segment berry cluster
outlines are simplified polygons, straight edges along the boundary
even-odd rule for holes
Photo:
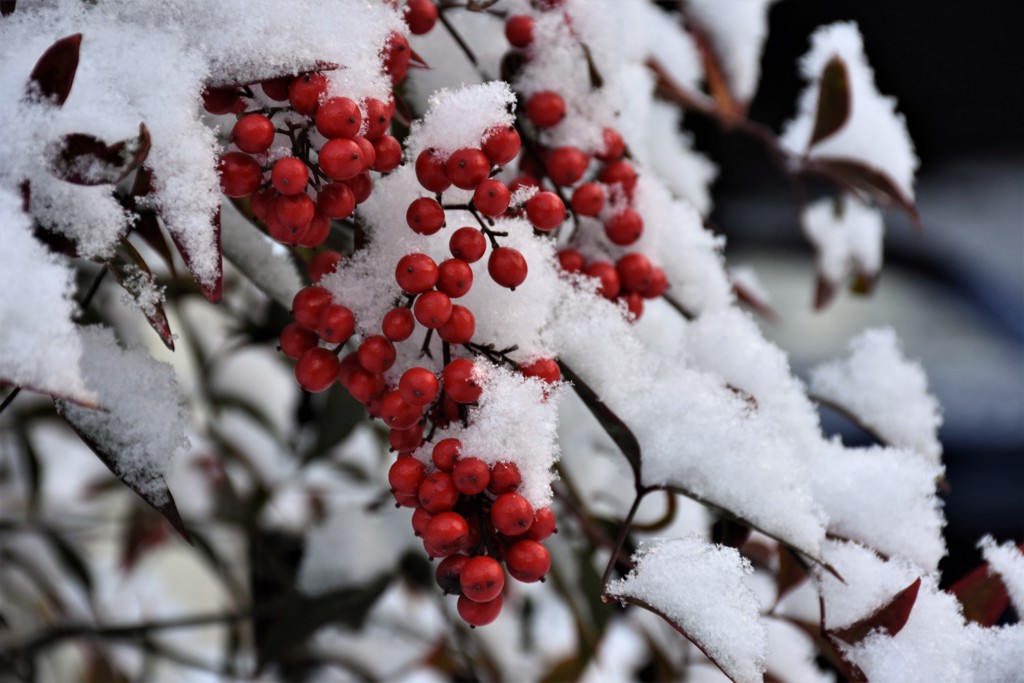
[[[444,558],[436,568],[436,581],[445,593],[459,596],[457,608],[463,619],[473,627],[491,623],[500,613],[505,579],[502,562],[512,578],[527,583],[542,580],[550,568],[550,555],[541,542],[555,532],[555,518],[550,508],[534,509],[525,497],[516,492],[521,483],[520,471],[514,463],[502,461],[489,465],[479,458],[463,454],[461,441],[447,437],[434,445],[429,466],[402,450],[389,472],[389,482],[398,505],[414,508],[411,525],[431,558]]]

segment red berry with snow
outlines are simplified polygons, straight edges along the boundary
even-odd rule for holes
[[[273,123],[264,115],[254,113],[243,116],[235,123],[230,136],[230,140],[243,151],[252,154],[258,154],[266,151],[274,141],[275,131]]]
[[[356,102],[346,97],[331,97],[323,102],[316,112],[315,123],[317,130],[328,139],[339,138],[353,138],[358,134],[362,123],[362,118],[360,110]]]
[[[442,326],[449,320],[452,310],[451,298],[445,293],[436,290],[425,292],[418,297],[413,306],[413,312],[417,322],[430,329],[436,329]]]
[[[401,145],[397,139],[389,135],[382,135],[373,142],[373,146],[375,157],[372,169],[381,173],[389,173],[399,166],[401,162],[403,153]]]
[[[488,491],[496,496],[516,490],[522,482],[521,475],[518,467],[515,463],[507,461],[499,461],[492,466],[491,471],[491,479],[488,487]]]
[[[428,33],[434,26],[438,19],[438,9],[432,0],[409,0],[405,8],[405,19],[411,33],[415,35],[422,35]]]
[[[422,186],[429,191],[437,193],[442,192],[450,187],[453,182],[447,177],[446,164],[434,149],[425,149],[418,155],[414,166],[417,179]]]
[[[314,283],[319,283],[325,276],[335,272],[342,261],[343,257],[341,253],[334,251],[323,251],[315,255],[310,261],[307,267],[310,278]]]
[[[526,203],[527,218],[538,230],[549,231],[559,226],[564,221],[566,212],[564,203],[558,195],[552,192],[542,191],[533,195]]]
[[[573,193],[570,203],[573,211],[582,216],[592,217],[596,217],[604,207],[606,200],[606,194],[604,189],[600,184],[592,183],[584,183],[577,187]]]
[[[492,251],[488,261],[488,272],[493,280],[501,286],[514,289],[524,282],[528,273],[527,262],[520,252],[513,248],[507,247],[499,247]]]
[[[527,499],[518,493],[508,492],[500,495],[493,503],[491,509],[491,522],[499,532],[508,536],[516,536],[526,533],[532,524],[534,516],[534,511]]]
[[[475,148],[462,148],[452,153],[448,158],[445,168],[447,176],[455,186],[461,189],[471,190],[475,188],[488,177],[490,170],[490,162],[484,152]]]
[[[381,400],[380,411],[380,416],[388,426],[397,429],[408,429],[417,423],[422,416],[422,410],[419,406],[415,406],[405,402],[397,390],[392,390],[384,394]]]
[[[440,384],[435,374],[426,368],[420,367],[412,367],[404,372],[399,381],[399,391],[405,401],[413,405],[422,406],[430,404],[436,397],[439,391]]]
[[[432,450],[432,460],[435,466],[440,470],[446,472],[452,472],[454,466],[459,457],[461,450],[461,441],[454,438],[447,438],[438,442]]]
[[[511,200],[511,193],[504,183],[495,179],[486,179],[477,186],[473,196],[473,204],[479,212],[486,216],[494,217],[502,215],[508,208]]]
[[[442,384],[448,396],[458,403],[465,404],[477,402],[483,390],[477,383],[474,375],[476,371],[475,364],[467,359],[456,359],[449,363],[442,372]]]
[[[482,150],[492,164],[502,166],[513,160],[518,155],[521,145],[521,139],[519,134],[513,126],[491,128],[486,132],[481,146]]]
[[[319,107],[321,98],[327,93],[327,79],[322,73],[307,73],[293,79],[289,85],[288,98],[292,108],[298,113],[307,116],[313,116]]]

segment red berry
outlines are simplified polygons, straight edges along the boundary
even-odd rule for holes
[[[346,342],[354,332],[355,324],[355,317],[350,309],[340,304],[330,304],[323,311],[319,319],[317,330],[320,337],[329,344],[341,344]],[[373,371],[373,369],[364,365],[367,369]]]
[[[220,183],[223,193],[229,197],[243,197],[256,191],[262,182],[263,172],[259,163],[249,155],[242,152],[228,152],[220,157],[217,167],[220,178]]]
[[[450,555],[440,562],[435,572],[435,579],[439,586],[446,595],[450,594],[461,595],[460,575],[463,567],[470,558],[463,554]]]
[[[439,274],[436,285],[438,290],[453,298],[461,297],[469,291],[473,282],[473,271],[467,262],[457,258],[444,260],[438,267]]]
[[[419,507],[417,501],[417,506],[414,510],[411,520],[412,526],[414,531],[414,535],[422,537],[425,532],[426,528],[433,516],[421,507]]]
[[[275,131],[273,123],[265,116],[253,113],[241,117],[235,124],[232,130],[230,138],[242,151],[252,154],[256,154],[264,152],[269,148],[275,138]]]
[[[597,216],[603,208],[605,204],[606,198],[604,189],[599,184],[590,182],[582,184],[576,188],[571,199],[571,204],[573,211],[582,216],[593,217]]]
[[[469,527],[465,517],[455,512],[446,511],[435,514],[428,524],[424,536],[426,543],[438,551],[439,556],[447,556],[459,551],[469,535]]]
[[[290,82],[288,98],[292,107],[297,113],[307,116],[313,116],[320,105],[320,100],[327,91],[327,79],[322,73],[307,73],[299,76]]]
[[[408,453],[418,448],[423,442],[423,428],[421,424],[417,424],[412,427],[404,430],[394,429],[390,430],[389,437],[389,443],[392,449],[401,453]]]
[[[514,193],[524,188],[535,188],[540,189],[541,186],[539,181],[535,176],[525,173],[516,177],[509,185],[510,192]]]
[[[410,495],[416,495],[425,476],[425,467],[422,462],[412,457],[397,459],[389,468],[388,479],[389,483],[394,492]]]
[[[528,501],[521,494],[510,492],[500,494],[491,506],[491,522],[499,532],[508,536],[517,536],[526,532],[531,525],[534,517],[534,510]]]
[[[308,227],[315,213],[316,208],[314,203],[307,194],[280,195],[274,202],[274,212],[279,221],[286,227],[291,230],[294,238],[293,243],[299,239]]]
[[[422,35],[428,33],[434,26],[438,18],[438,10],[432,0],[409,0],[405,8],[405,19],[411,33],[415,35]]]
[[[492,164],[502,166],[513,160],[518,155],[521,145],[521,139],[519,134],[513,126],[493,128],[487,131],[482,142],[482,150]]]
[[[473,457],[460,459],[453,468],[452,475],[455,487],[464,495],[475,495],[484,491],[489,483],[490,475],[488,466],[480,459]]]
[[[557,362],[550,358],[539,358],[528,364],[520,365],[519,369],[520,373],[526,377],[536,377],[550,384],[557,382],[561,379],[561,373]]]
[[[357,135],[351,139],[359,146],[363,165],[363,171],[367,171],[375,165],[376,161],[376,150],[372,142],[362,136]]]
[[[464,344],[471,340],[475,332],[475,317],[469,309],[457,304],[453,304],[451,314],[447,322],[438,329],[438,333],[441,339],[452,344]]]
[[[385,71],[390,74],[393,85],[399,83],[406,75],[411,57],[411,49],[405,36],[396,32],[391,32],[383,50]]]
[[[412,367],[401,376],[398,388],[401,395],[407,403],[419,406],[426,406],[433,402],[439,391],[439,381],[434,373],[424,367]]]
[[[308,229],[308,223],[304,226],[300,225],[293,227],[286,226],[279,217],[276,211],[277,200],[275,200],[274,209],[270,212],[266,218],[267,232],[271,238],[283,244],[289,245],[293,245],[297,244],[299,239],[304,236]],[[279,195],[278,199],[282,199]]]
[[[432,235],[439,231],[445,224],[445,213],[443,208],[435,199],[427,197],[421,197],[412,201],[407,210],[406,217],[408,225],[414,232],[424,235]]]
[[[316,347],[306,351],[297,359],[295,367],[295,377],[301,387],[306,391],[316,393],[326,389],[337,379],[340,363],[338,357],[326,348]]]
[[[396,507],[417,508],[418,506],[418,500],[415,495],[411,495],[396,493],[394,493],[393,496],[396,502]],[[373,415],[373,410],[368,406],[368,411]]]
[[[381,399],[380,416],[388,426],[397,429],[409,429],[418,422],[422,416],[422,409],[418,406],[414,406],[405,402],[397,390],[393,390],[385,393]]]
[[[486,238],[480,230],[468,226],[460,228],[453,233],[449,241],[449,247],[453,256],[469,263],[474,263],[482,257],[486,250]]]
[[[389,173],[400,165],[402,157],[402,147],[398,140],[392,136],[388,135],[382,135],[373,142],[373,146],[375,154],[375,161],[373,165],[373,170],[383,173]]]
[[[460,584],[462,591],[462,597],[477,603],[484,603],[496,599],[500,594],[504,586],[504,573],[500,564],[492,557],[480,555],[470,558],[462,568],[460,575]]]
[[[446,472],[452,472],[455,463],[458,460],[461,448],[461,441],[454,438],[447,438],[438,442],[434,447],[432,451],[432,460],[435,466],[440,470]]]
[[[352,100],[346,97],[331,97],[323,102],[316,112],[315,123],[317,130],[328,139],[339,138],[352,138],[357,135],[361,127],[362,119],[358,105]]]
[[[624,246],[635,243],[643,233],[643,220],[639,213],[630,208],[626,208],[609,219],[604,225],[606,234],[613,243]]]
[[[609,128],[605,128],[602,133],[604,146],[601,152],[594,155],[600,160],[606,162],[617,160],[625,153],[625,144],[621,135],[615,129]]]
[[[651,274],[651,283],[646,289],[641,292],[642,296],[647,299],[652,299],[661,296],[667,289],[669,285],[664,270],[658,267],[653,267]]]
[[[549,506],[535,510],[533,522],[524,537],[537,541],[542,541],[550,536],[557,531],[555,515]]]
[[[527,218],[538,230],[549,231],[559,226],[565,218],[566,213],[564,204],[559,196],[552,192],[542,191],[533,195],[526,203]]]
[[[318,345],[318,337],[315,331],[305,328],[294,322],[288,324],[283,328],[279,338],[279,348],[285,355],[293,359],[297,359],[304,352]]]
[[[393,342],[399,342],[409,338],[415,329],[415,321],[411,309],[404,307],[396,307],[387,312],[382,321],[382,329],[384,336]]]
[[[528,15],[514,15],[509,17],[506,21],[504,29],[506,38],[512,46],[520,48],[525,48],[533,41],[533,33],[534,21],[532,17]]]
[[[620,184],[627,195],[631,195],[636,185],[638,176],[636,171],[630,163],[620,160],[608,164],[604,167],[599,175],[599,180],[608,185]]]
[[[383,394],[386,388],[382,374],[372,373],[359,366],[352,370],[344,386],[355,399],[363,403],[367,403]]]
[[[473,204],[483,215],[494,217],[502,215],[509,206],[511,198],[510,190],[501,181],[494,179],[486,179],[477,186],[473,196]]]
[[[308,265],[308,270],[310,278],[314,283],[319,283],[323,277],[336,271],[343,258],[341,253],[334,251],[324,251],[315,255],[310,261]]]
[[[390,109],[386,103],[376,98],[368,98],[364,103],[366,110],[366,115],[364,119],[366,126],[365,137],[371,140],[377,140],[387,132],[391,117]]]
[[[548,175],[556,185],[571,185],[578,181],[585,173],[589,164],[589,157],[575,146],[562,146],[551,151],[546,162]]]
[[[516,542],[509,547],[505,560],[507,569],[512,577],[521,582],[530,583],[538,581],[544,577],[550,569],[551,559],[550,554],[537,540],[524,539]]]
[[[541,91],[528,98],[526,102],[526,110],[528,118],[537,126],[541,128],[546,128],[554,126],[562,120],[566,113],[566,105],[561,95],[553,91]]]
[[[245,111],[246,103],[239,93],[233,88],[212,88],[204,91],[202,94],[203,105],[205,110],[212,114],[221,115],[232,113],[237,114]]]
[[[442,326],[449,320],[452,310],[451,298],[445,293],[434,290],[421,293],[413,304],[413,312],[416,319],[419,323],[430,329],[436,329]]]
[[[443,472],[434,472],[424,478],[418,489],[418,496],[422,507],[433,514],[439,513],[452,509],[457,501],[459,494],[449,473]]]
[[[408,294],[419,294],[431,289],[438,282],[439,270],[435,262],[427,254],[411,253],[401,258],[396,267],[395,277],[398,284]]]
[[[318,327],[319,319],[326,307],[332,303],[332,296],[328,290],[318,286],[310,286],[299,290],[293,298],[292,307],[292,315],[297,323],[308,329],[314,330]]]
[[[476,187],[487,178],[490,172],[490,163],[488,158],[480,149],[472,148],[462,148],[451,154],[446,163],[446,175],[456,187],[463,189],[470,190]]]
[[[566,271],[572,273],[582,271],[586,261],[577,249],[568,248],[558,252],[558,258],[561,268]]]
[[[621,289],[621,284],[615,267],[609,261],[595,261],[589,265],[584,269],[584,273],[588,276],[598,278],[600,283],[596,292],[608,299],[614,299],[619,293]]]
[[[467,359],[456,359],[449,363],[442,372],[442,382],[447,395],[458,403],[465,404],[472,403],[478,400],[482,392],[482,388],[477,383],[474,377],[475,371],[475,366],[473,362]]]
[[[272,100],[279,102],[287,101],[289,97],[289,86],[294,77],[289,75],[265,80],[260,83],[261,88],[266,96]]]
[[[457,607],[459,614],[471,627],[484,626],[493,622],[500,614],[503,604],[500,593],[495,599],[485,602],[479,602],[469,599],[464,595],[460,595],[457,602]]]
[[[356,204],[354,195],[348,185],[338,182],[325,184],[317,194],[317,206],[328,218],[340,220],[350,216]]]
[[[367,171],[363,171],[348,180],[344,181],[349,187],[353,193],[356,204],[360,204],[367,200],[372,192],[373,184],[371,176]]]
[[[426,149],[419,154],[415,162],[415,170],[418,181],[428,191],[437,193],[442,192],[450,187],[452,183],[447,175],[446,164],[434,149]]]
[[[521,475],[519,470],[515,463],[506,461],[501,461],[494,464],[491,469],[491,479],[488,487],[488,491],[497,496],[513,491],[521,484]]]
[[[492,251],[488,261],[488,271],[492,279],[501,286],[514,289],[525,281],[528,271],[527,262],[520,252],[510,247],[499,247]]]
[[[315,248],[320,246],[326,240],[330,233],[330,221],[321,211],[314,211],[314,214],[309,223],[308,228],[305,232],[298,240],[297,245],[308,248]]]
[[[261,221],[266,221],[267,216],[273,209],[273,204],[279,194],[272,186],[260,191],[253,192],[250,196],[250,207],[254,216]]]
[[[644,254],[637,252],[631,252],[621,257],[615,265],[623,287],[630,292],[641,292],[647,289],[652,283],[652,277],[653,267],[649,260]]]
[[[364,170],[363,155],[359,146],[355,141],[345,138],[335,138],[324,144],[319,153],[318,163],[326,175],[335,180],[347,180],[356,176]]]
[[[621,300],[625,302],[628,310],[633,320],[637,320],[642,316],[644,308],[643,298],[642,295],[636,292],[630,292],[621,297]]]
[[[394,364],[396,357],[396,350],[392,343],[382,335],[372,335],[365,338],[361,343],[357,351],[360,365],[367,370],[374,373],[382,373],[386,371]]]

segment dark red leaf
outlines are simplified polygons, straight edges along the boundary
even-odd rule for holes
[[[16,6],[16,0],[0,0],[0,16],[8,16],[12,14],[15,10]]]
[[[139,135],[135,138],[120,141],[110,145],[90,134],[74,133],[64,136],[58,146],[51,154],[51,172],[57,177],[68,182],[84,185],[116,184],[141,165],[146,158],[151,146],[151,139],[145,124],[140,124]]]
[[[814,303],[814,310],[820,311],[827,307],[834,297],[836,293],[836,289],[835,285],[819,274],[817,279]]]
[[[962,605],[965,619],[989,628],[997,623],[1009,604],[1009,598],[1005,586],[998,576],[990,573],[988,564],[984,563],[963,577],[946,590],[955,596]],[[1024,543],[1021,548],[1024,552]]]
[[[807,578],[807,569],[803,562],[798,555],[784,545],[778,544],[778,553],[779,567],[777,575],[777,587],[776,604],[780,603],[783,597]]]
[[[734,292],[740,302],[748,307],[763,318],[769,323],[776,324],[779,320],[779,315],[769,303],[758,293],[749,288],[743,283],[734,279],[731,284]]]
[[[213,219],[214,237],[217,254],[217,270],[214,283],[210,285],[203,282],[196,274],[191,254],[176,234],[171,231],[171,238],[174,244],[189,270],[199,285],[203,294],[209,301],[216,303],[221,300],[223,289],[223,261],[221,245],[221,237],[220,208],[218,207]]]
[[[123,570],[130,571],[144,554],[149,550],[163,545],[169,537],[168,526],[165,520],[147,507],[135,505],[123,533],[120,565]]]
[[[851,106],[850,90],[847,69],[842,60],[837,55],[827,63],[821,77],[819,85],[817,109],[814,127],[809,144],[810,147],[833,134],[843,126],[849,118]]]
[[[722,61],[714,47],[711,38],[698,23],[688,16],[686,25],[692,35],[703,62],[706,83],[715,104],[715,108],[717,113],[726,125],[743,119],[746,115],[746,107],[734,94],[728,80]]]
[[[429,69],[430,67],[420,55],[414,50],[410,49],[410,67],[416,68]]]
[[[845,628],[836,630],[829,629],[829,633],[851,645],[855,645],[865,638],[871,632],[879,629],[893,636],[900,632],[908,620],[917,597],[922,580],[919,578],[894,596],[890,602],[884,605],[869,616]]]
[[[137,300],[142,296],[148,296],[147,288],[153,286],[153,277],[148,265],[139,253],[129,241],[122,236],[118,244],[113,257],[105,264],[120,286]],[[156,301],[143,305],[142,310],[151,327],[156,331],[167,348],[174,351],[173,337],[162,302]]]
[[[881,204],[902,209],[908,216],[916,228],[921,229],[920,217],[914,202],[904,194],[887,173],[870,167],[860,161],[822,156],[817,156],[804,161],[804,170],[823,176],[856,193],[868,194]]]
[[[58,106],[63,105],[69,95],[78,65],[82,34],[74,34],[56,41],[40,58],[32,70],[26,94],[31,98],[41,98]],[[14,10],[12,2],[10,12]]]

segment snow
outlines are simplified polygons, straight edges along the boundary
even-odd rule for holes
[[[692,639],[736,682],[762,681],[767,644],[767,630],[761,618],[756,598],[744,584],[744,577],[752,571],[748,561],[734,549],[723,546],[712,546],[700,538],[690,537],[649,543],[633,557],[637,567],[626,577],[609,585],[608,594],[614,597],[640,600],[662,613]]]
[[[21,199],[0,186],[0,223],[4,230],[4,247],[0,251],[0,290],[5,294],[0,299],[0,380],[84,403],[96,403],[97,397],[86,385],[80,370],[82,347],[77,328],[72,319],[78,309],[72,297],[74,290],[71,271],[62,259],[52,254],[32,236],[30,218],[21,211]]]
[[[694,151],[692,136],[681,130],[682,112],[676,107],[656,100],[651,102],[647,123],[647,145],[631,145],[631,150],[662,179],[675,196],[688,202],[704,217],[711,213],[712,203],[709,187],[717,175],[717,166],[704,156]],[[647,153],[646,157],[640,156],[641,149]]]
[[[221,215],[222,247],[225,258],[229,260],[272,299],[287,309],[291,309],[292,299],[303,284],[294,262],[289,255],[288,250],[269,239],[241,214],[232,202],[224,201]]]
[[[760,75],[760,63],[762,47],[767,36],[768,22],[768,8],[776,0],[732,0],[725,2],[718,0],[684,0],[684,14],[709,36],[716,56],[722,64],[732,94],[742,103],[749,102],[755,94]]]
[[[164,481],[172,459],[190,444],[187,436],[188,420],[172,369],[169,365],[155,361],[142,349],[122,349],[109,329],[93,326],[82,329],[83,355],[83,373],[87,386],[96,394],[103,409],[91,409],[58,400],[58,410],[64,418],[112,458],[117,475],[157,506],[167,502],[167,490]]]
[[[890,445],[913,449],[938,465],[942,450],[937,433],[942,421],[940,408],[936,399],[929,393],[925,373],[920,364],[904,357],[894,331],[888,327],[867,330],[849,341],[847,358],[824,363],[811,370],[810,393],[846,409]]]
[[[1024,613],[1024,553],[1011,541],[997,546],[993,536],[985,536],[979,544],[984,558],[989,564],[990,572],[996,572],[1007,589],[1013,605],[1019,614]]]
[[[873,278],[881,270],[884,227],[883,219],[880,211],[847,194],[843,194],[841,199],[837,201],[822,199],[807,206],[802,215],[802,224],[804,235],[816,250],[818,272],[829,284],[840,285],[852,276],[861,275]]]
[[[811,49],[801,60],[801,71],[810,84],[800,96],[798,115],[786,125],[780,140],[785,148],[798,155],[808,154],[812,159],[838,159],[858,161],[889,176],[904,195],[912,200],[914,196],[914,177],[918,162],[902,115],[895,111],[896,99],[879,94],[875,85],[873,73],[863,52],[863,42],[856,24],[852,22],[842,22],[818,28],[811,38]],[[840,57],[847,70],[851,104],[849,119],[839,130],[808,149],[814,125],[818,99],[818,83],[825,66],[834,57]]]

